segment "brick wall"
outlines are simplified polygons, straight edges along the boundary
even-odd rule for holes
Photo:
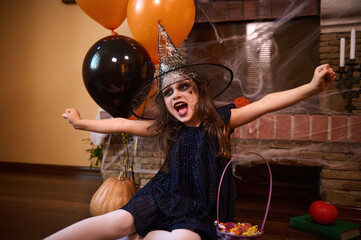
[[[163,162],[161,157],[158,151],[155,151],[157,147],[153,139],[149,138],[133,137],[133,140],[128,144],[126,149],[123,144],[119,144],[121,141],[121,135],[110,135],[105,146],[104,155],[101,168],[103,177],[104,180],[111,176],[118,176],[120,171],[124,171],[132,166],[134,171],[134,181],[142,187],[157,173]],[[125,160],[128,160],[128,165],[125,169]],[[128,176],[126,177],[130,178],[132,177]]]
[[[361,116],[351,115],[301,115],[279,114],[266,114],[260,118],[235,130],[233,137],[243,139],[276,140],[300,141],[327,142],[360,143],[361,141]]]

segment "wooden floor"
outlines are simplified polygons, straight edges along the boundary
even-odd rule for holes
[[[44,169],[38,172],[32,168],[19,170],[6,167],[0,163],[0,240],[35,239],[42,239],[50,234],[84,218],[90,217],[89,210],[89,203],[92,195],[101,184],[102,180],[99,173],[85,171],[78,173],[67,172],[66,168],[59,171],[45,173]],[[275,195],[272,200],[269,216],[265,226],[265,232],[263,240],[280,240],[285,239],[289,240],[322,239],[318,237],[289,228],[289,218],[307,213],[307,209],[311,201],[296,195],[293,198],[280,194],[281,190],[275,188]],[[264,194],[254,194],[259,190],[255,188],[254,192],[250,191],[237,198],[236,220],[248,221],[254,224],[261,224],[264,213],[265,204],[266,200]],[[351,215],[346,211],[340,211],[340,218],[350,220],[350,216],[360,218],[360,212],[351,211]],[[361,224],[361,218],[355,222]]]

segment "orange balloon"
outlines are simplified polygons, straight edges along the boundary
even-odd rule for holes
[[[82,10],[91,18],[99,23],[106,28],[112,30],[112,31],[117,28],[122,24],[126,17],[128,0],[76,0],[77,3]]]
[[[162,24],[176,47],[180,45],[186,38],[190,32],[193,26],[196,12],[195,7],[194,0],[129,0],[127,10],[127,18],[129,27],[134,39],[140,43],[148,52],[154,65],[158,63],[158,21]]]

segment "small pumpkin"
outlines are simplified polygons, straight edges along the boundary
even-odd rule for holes
[[[248,99],[243,96],[241,97],[239,97],[235,99],[234,103],[237,108],[238,108],[248,105],[250,103],[249,99]]]
[[[122,171],[119,176],[113,176],[106,179],[103,183],[93,195],[90,204],[90,212],[92,216],[101,215],[118,209],[124,206],[131,198],[136,192],[136,188],[133,182],[127,178],[123,176]]]
[[[312,219],[317,223],[325,225],[330,225],[334,223],[337,220],[338,216],[338,211],[336,207],[330,203],[329,202],[321,201],[315,201],[310,205],[309,209],[309,213]]]

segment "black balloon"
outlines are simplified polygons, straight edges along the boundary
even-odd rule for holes
[[[131,115],[130,106],[129,104],[134,94],[141,88],[143,84],[153,78],[154,68],[150,58],[146,50],[137,42],[133,39],[125,36],[117,35],[112,35],[99,40],[88,50],[83,63],[83,77],[84,83],[89,94],[98,105],[114,117],[122,117],[127,118]]]

